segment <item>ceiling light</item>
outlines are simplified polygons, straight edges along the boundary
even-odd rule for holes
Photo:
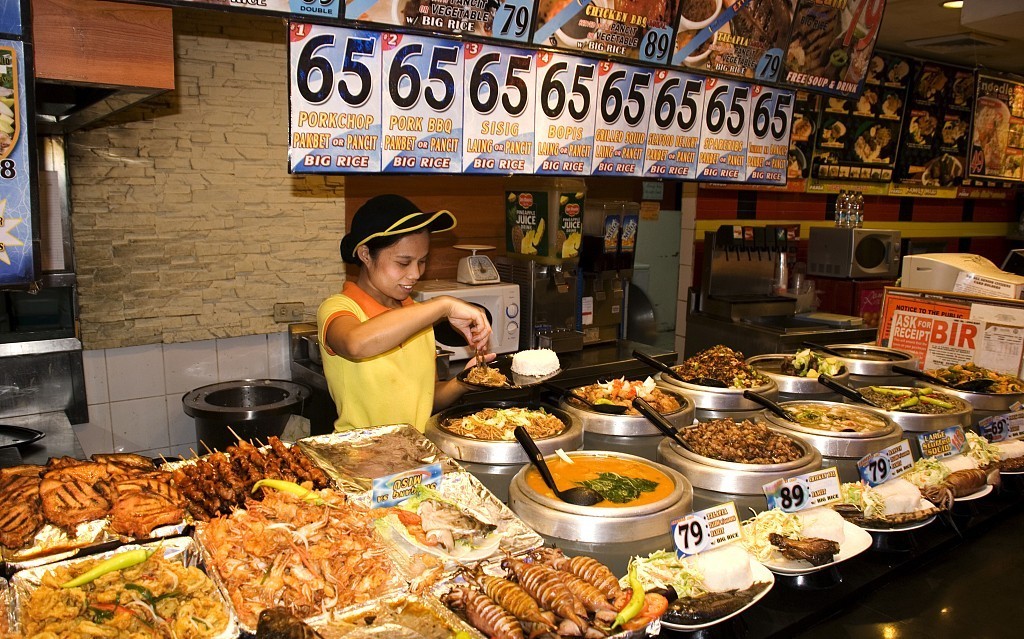
[[[942,3],[942,7],[950,9],[961,9],[964,3],[963,0],[949,0]]]

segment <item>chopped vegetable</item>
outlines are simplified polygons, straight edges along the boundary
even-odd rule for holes
[[[92,568],[73,579],[61,584],[61,588],[74,588],[90,583],[99,577],[108,573],[125,569],[144,562],[154,553],[156,549],[138,549],[117,554],[99,563]]]
[[[918,460],[912,466],[902,477],[919,488],[925,488],[938,485],[950,474],[950,469],[934,458],[930,457],[926,457]]]
[[[702,587],[703,581],[703,574],[685,561],[677,557],[675,552],[661,550],[653,553],[646,557],[632,557],[629,568],[636,570],[636,575],[643,588],[647,590],[672,587],[678,597],[698,597],[708,592]],[[623,586],[628,585],[628,580],[624,578],[619,583]]]
[[[644,602],[644,588],[637,576],[635,566],[630,565],[627,576],[629,586],[632,590],[630,600],[616,616],[613,624],[610,628],[614,629],[624,624],[634,618],[639,613],[643,606]]]
[[[966,436],[967,444],[961,453],[977,462],[980,468],[984,468],[993,463],[1000,461],[1000,453],[999,448],[973,431],[967,431]]]
[[[771,533],[776,533],[791,539],[798,539],[802,530],[802,525],[798,516],[791,513],[786,513],[779,509],[772,509],[758,514],[743,523],[741,543],[758,561],[763,562],[770,560],[774,552],[774,548],[768,539]]]
[[[627,503],[638,498],[641,493],[654,491],[659,483],[648,479],[627,477],[616,473],[601,472],[597,479],[585,480],[579,483],[597,492],[606,499],[614,503]]]

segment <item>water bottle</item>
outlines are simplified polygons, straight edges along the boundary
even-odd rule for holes
[[[854,197],[854,227],[859,228],[863,227],[864,215],[864,198],[862,192],[858,191]]]
[[[837,197],[834,207],[834,212],[835,226],[840,227],[844,226],[843,214],[845,210],[845,205],[847,198],[845,189],[840,191],[840,193]]]

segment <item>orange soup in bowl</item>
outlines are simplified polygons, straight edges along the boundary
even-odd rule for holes
[[[547,463],[560,490],[566,490],[581,485],[587,485],[603,495],[605,499],[594,506],[612,508],[635,507],[657,502],[671,495],[675,487],[671,477],[650,465],[641,461],[610,456],[570,456],[574,463],[568,463],[560,458],[548,459]],[[552,499],[557,499],[535,468],[531,467],[526,474],[526,484],[539,494]]]

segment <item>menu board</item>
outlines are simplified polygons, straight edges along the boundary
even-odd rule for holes
[[[385,173],[431,172],[458,173],[462,168],[462,142],[464,68],[462,51],[463,43],[416,35],[383,33],[381,37],[383,50],[382,65],[383,79],[386,90],[382,90],[382,164]]]
[[[473,43],[466,43],[464,84],[467,92],[464,114],[464,136],[463,165],[465,173],[485,174],[534,173],[534,133],[536,70],[531,52],[519,49]]]
[[[292,22],[289,26],[290,96],[289,165],[292,172],[334,172],[341,170],[379,173],[381,169],[381,33]]]
[[[652,102],[651,97],[654,69],[635,67],[622,63],[603,61],[598,64],[598,90],[599,102],[595,125],[593,175],[638,176],[642,175],[649,116]]]
[[[697,178],[701,180],[728,182],[743,182],[746,176],[747,138],[747,122],[751,105],[751,85],[742,82],[713,78],[704,78],[704,114],[697,168]]]
[[[535,173],[542,175],[572,174],[589,175],[591,171],[594,146],[596,97],[597,93],[597,61],[564,54],[537,52],[536,57],[537,77],[536,140]]]
[[[119,1],[175,7],[188,6],[194,6],[225,11],[253,13],[287,14],[299,19],[326,19],[335,20],[342,17],[342,8],[344,0],[117,0]]]
[[[539,0],[537,6],[536,30],[532,39],[533,44],[589,54],[612,56],[655,63],[667,63],[672,49],[674,20],[677,14],[679,0]]]
[[[529,41],[530,31],[534,18],[534,0],[346,0],[345,17],[349,20],[430,31],[435,33],[471,35],[525,43]]]
[[[659,177],[694,178],[696,173],[701,127],[703,120],[703,78],[678,71],[659,70],[654,74],[653,105],[648,127],[644,163],[644,176]]]
[[[1022,166],[1024,162],[1024,84],[1010,80],[978,73],[968,172],[970,177],[989,178],[1018,181],[1022,179]]]
[[[858,181],[889,182],[892,178],[900,139],[901,127],[911,75],[910,61],[902,58],[885,54],[875,54],[870,61],[872,72],[867,77],[863,91],[855,100],[836,97],[824,97],[822,113],[816,133],[815,153],[812,162],[812,178]]]
[[[795,12],[790,41],[784,58],[785,74],[781,80],[790,85],[840,96],[855,97],[860,91],[868,74],[875,44],[887,0],[799,0]]]
[[[959,184],[965,173],[971,110],[974,99],[974,74],[972,70],[954,68],[932,62],[923,62],[918,65],[910,91],[908,112],[904,120],[904,128],[897,172],[900,183],[921,187],[951,187]]]
[[[714,74],[772,82],[780,80],[785,47],[789,40],[797,0],[681,0],[672,64]]]
[[[20,41],[0,40],[0,286],[25,284],[34,280],[34,266],[32,222],[32,177],[29,164],[30,140],[27,129],[28,110],[26,100],[24,47]]]
[[[554,51],[533,51],[503,45],[295,22],[289,25],[290,96],[289,168],[292,173],[430,173],[646,176],[777,185],[785,185],[795,96],[792,91],[726,79],[704,78],[681,71],[608,60],[600,61]]]
[[[787,170],[787,176],[789,180],[805,180],[810,176],[811,162],[813,155],[814,134],[818,125],[818,114],[821,97],[806,91],[795,91]]]
[[[21,0],[6,0],[0,3],[0,33],[15,36],[22,36],[21,7]]]

